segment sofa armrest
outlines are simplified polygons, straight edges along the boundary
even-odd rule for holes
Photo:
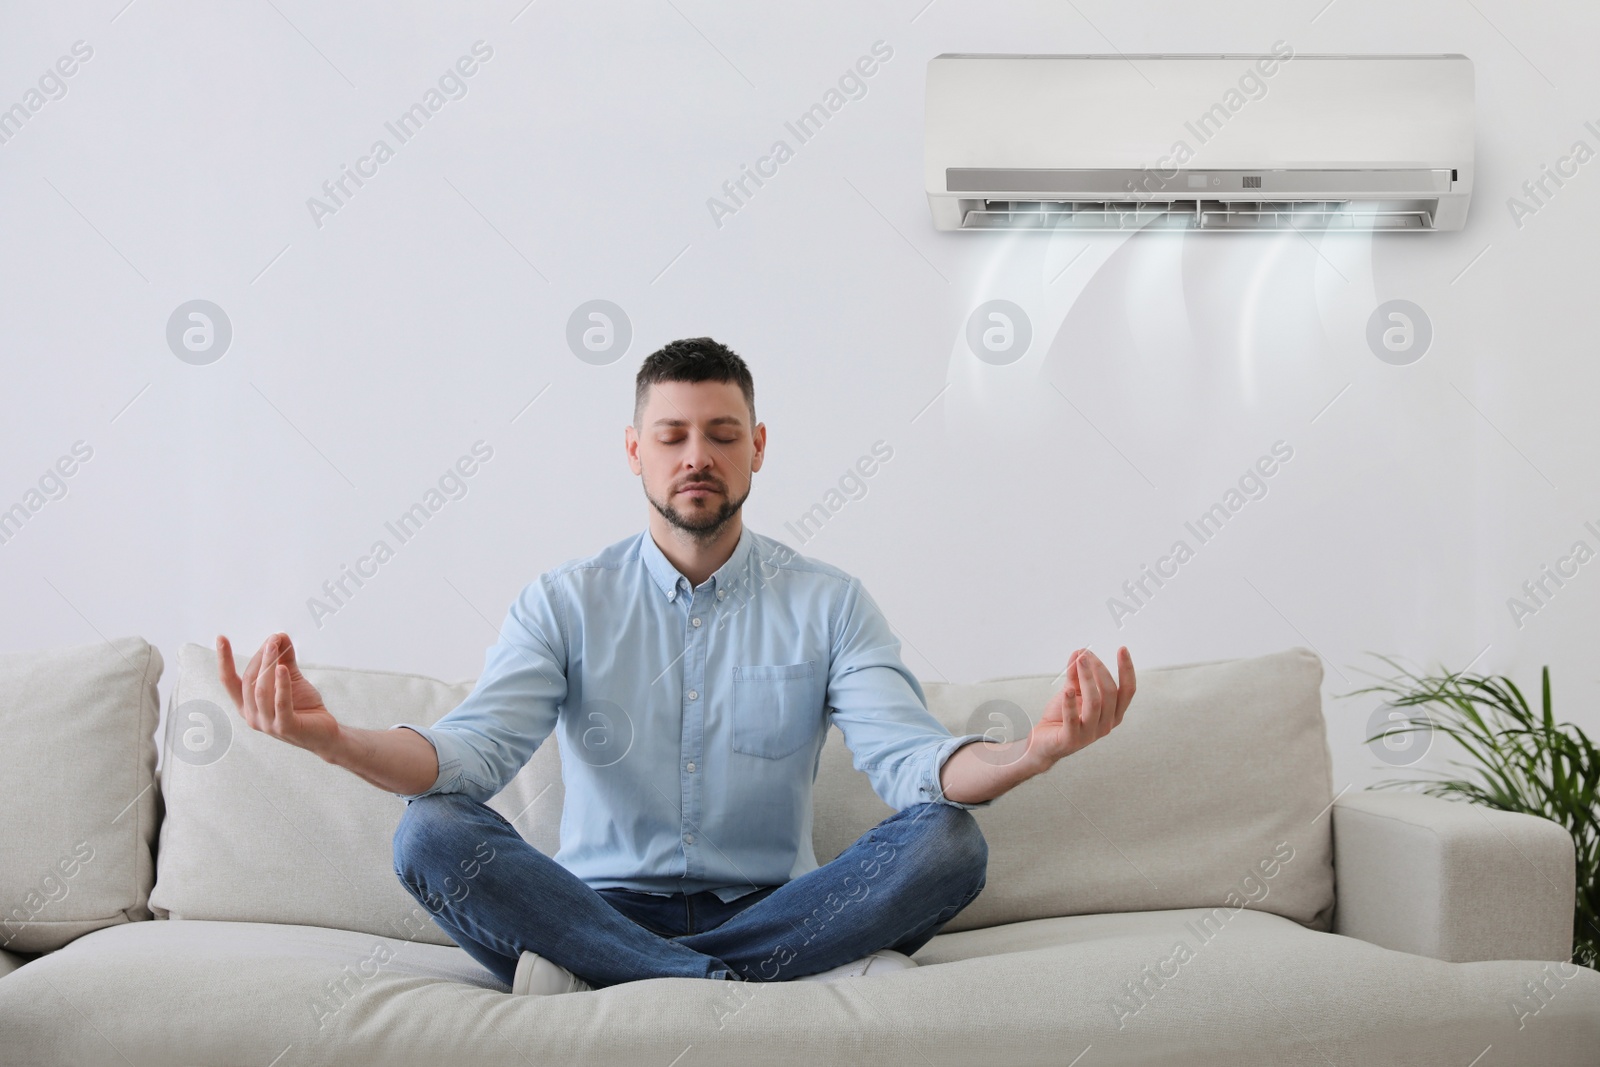
[[[1565,828],[1546,819],[1413,793],[1366,791],[1340,796],[1332,806],[1336,905],[1332,931],[1391,949],[1453,962],[1507,959],[1562,961],[1571,959],[1575,896],[1575,846]]]

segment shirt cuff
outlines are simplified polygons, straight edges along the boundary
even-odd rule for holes
[[[975,733],[952,737],[940,743],[927,763],[922,782],[919,786],[918,795],[921,802],[936,802],[964,809],[982,808],[992,804],[994,798],[974,803],[959,802],[945,797],[940,784],[940,776],[944,763],[956,749],[970,742],[987,740],[986,734]]]
[[[456,746],[462,743],[446,734],[435,731],[428,727],[407,723],[392,724],[391,729],[404,727],[421,735],[433,746],[439,765],[438,773],[432,786],[422,792],[413,794],[394,793],[394,795],[408,801],[430,794],[459,791],[461,761]]]

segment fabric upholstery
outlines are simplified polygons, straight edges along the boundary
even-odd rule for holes
[[[1297,649],[1258,658],[1143,671],[1136,700],[1119,730],[975,813],[990,843],[989,885],[947,930],[1069,914],[1222,905],[1238,901],[1326,930],[1333,900],[1329,823],[1330,773],[1320,707],[1321,662],[1307,650]],[[162,781],[167,810],[152,908],[164,917],[306,924],[451,943],[392,875],[391,837],[404,802],[300,750],[246,728],[216,680],[214,651],[192,643],[181,648]],[[473,682],[447,683],[418,675],[301,665],[338,717],[351,725],[381,728],[403,719],[430,724],[465,698]],[[891,812],[853,765],[838,730],[828,731],[814,797],[816,855],[824,863]],[[556,735],[492,803],[547,855],[558,847],[562,799]],[[974,715],[1011,707],[1031,722],[1058,683],[1045,675],[965,685],[926,683],[931,712],[953,733],[973,732]],[[227,709],[232,726],[224,756],[200,766],[181,758],[186,705],[195,700]],[[236,830],[251,827],[246,845]]]
[[[659,979],[556,997],[517,997],[501,990],[461,950],[317,928],[198,922],[145,922],[99,931],[0,980],[7,1061],[47,1067],[169,1067],[173,1064],[434,1067],[441,1063],[723,1065],[894,1062],[939,1067],[1065,1066],[1086,1051],[1078,1067],[1119,1065],[1449,1067],[1491,1063],[1589,1067],[1600,1044],[1600,973],[1526,961],[1449,964],[1318,931],[1248,908],[1219,921],[1206,941],[1194,932],[1210,913],[1198,911],[1135,912],[1041,920],[938,936],[917,955],[918,969],[858,980],[745,985],[697,979]],[[1180,941],[1192,949],[1188,961],[1162,969]]]
[[[1309,649],[1294,649],[1256,658],[1142,670],[1135,699],[1117,730],[974,813],[989,843],[988,881],[984,892],[945,928],[947,932],[1052,916],[1224,905],[1243,898],[1253,906],[1326,931],[1334,900],[1331,838],[1326,810],[1331,800],[1331,771],[1320,697],[1321,663]],[[1061,679],[1040,675],[969,684],[924,683],[932,712],[954,733],[980,731],[1026,716],[1019,733],[1038,718]],[[850,765],[848,753],[833,735],[823,753],[815,800],[816,856],[825,863],[889,812]]]
[[[24,965],[30,957],[6,951],[0,949],[0,977],[3,977]]]
[[[45,952],[105,926],[150,918],[147,902],[153,879],[152,847],[159,811],[154,781],[156,754],[153,738],[159,715],[157,686],[164,664],[160,652],[137,636],[72,647],[0,654],[0,733],[7,751],[0,763],[0,948],[21,952]]]
[[[181,647],[164,744],[162,791],[166,806],[150,908],[160,917],[284,923],[323,926],[450,945],[452,941],[401,885],[393,870],[392,837],[405,801],[301,749],[248,728],[217,678],[215,650],[191,643]],[[429,724],[460,703],[474,683],[448,683],[415,674],[300,664],[342,724],[382,730],[403,719]],[[522,772],[491,803],[537,847],[552,854],[558,845],[561,793],[557,748],[543,745]],[[196,728],[194,716],[220,716],[224,726],[215,731],[221,755],[189,756],[185,733]]]
[[[153,1067],[184,1063],[433,1067],[440,1062],[758,1064],[887,1060],[949,1065],[1088,1064],[1455,1066],[1471,1063],[1591,1064],[1600,1040],[1600,973],[1550,961],[1571,894],[1542,899],[1509,857],[1524,856],[1554,881],[1573,877],[1553,828],[1416,797],[1366,794],[1332,800],[1320,710],[1320,665],[1308,651],[1142,672],[1140,696],[1120,730],[979,812],[990,846],[989,889],[916,956],[921,967],[868,979],[764,986],[664,978],[553,998],[515,997],[440,932],[393,878],[389,839],[403,806],[398,798],[243,725],[216,681],[214,652],[189,644],[180,650],[161,787],[168,806],[152,909],[173,918],[100,928],[36,959],[0,953],[1,1061],[53,1067]],[[456,705],[473,683],[305,665],[343,722],[380,728],[407,716],[427,724]],[[815,805],[817,852],[824,862],[886,813],[833,730],[824,749]],[[956,733],[1036,717],[1058,680],[1041,676],[966,685],[925,684],[934,714]],[[556,745],[546,745],[493,804],[542,850],[555,852],[562,796]],[[1341,845],[1339,933],[1319,932],[1332,916],[1331,846]],[[1449,964],[1420,953],[1451,958],[1527,953],[1530,958]],[[38,705],[38,687],[0,709]],[[1436,915],[1408,900],[1439,893]]]
[[[1389,948],[1450,961],[1506,959],[1565,961],[1571,957],[1575,890],[1575,850],[1572,838],[1560,824],[1537,817],[1416,794],[1373,791],[1343,795],[1333,806],[1333,828],[1338,864],[1338,899],[1334,930]]]

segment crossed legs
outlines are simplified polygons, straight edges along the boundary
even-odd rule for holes
[[[426,795],[409,802],[394,836],[394,867],[404,886],[463,949],[509,986],[522,951],[532,951],[572,971],[596,988],[644,978],[673,976],[777,982],[825,970],[886,947],[913,954],[980,893],[985,883],[987,846],[971,812],[943,803],[920,803],[889,816],[830,862],[764,894],[751,894],[751,903],[714,928],[669,938],[646,929],[549,857],[529,845],[502,815],[460,793]]]

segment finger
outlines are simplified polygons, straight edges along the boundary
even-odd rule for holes
[[[1117,706],[1116,725],[1120,724],[1136,690],[1136,678],[1134,668],[1129,650],[1125,646],[1119,649],[1118,660],[1118,676],[1119,680]]]
[[[1109,670],[1103,662],[1091,652],[1087,656],[1100,704],[1100,714],[1097,721],[1097,736],[1104,736],[1114,726],[1117,708],[1117,686]]]
[[[280,660],[288,666],[291,676],[297,671],[297,662],[295,649],[288,635],[280,632],[277,636],[277,647]]]
[[[1070,656],[1066,671],[1066,678],[1063,689],[1069,698],[1075,698],[1078,693],[1078,679],[1076,671],[1076,667],[1084,649],[1076,649]]]
[[[1078,718],[1081,708],[1081,692],[1077,668],[1081,657],[1082,649],[1077,649],[1071,653],[1066,671],[1066,677],[1061,691],[1062,709],[1062,720],[1075,748],[1078,743],[1077,738],[1080,732]]]
[[[257,674],[254,690],[258,729],[269,730],[273,724],[274,714],[276,662],[277,658],[273,645],[276,640],[273,636],[262,646],[265,657]]]
[[[256,725],[260,720],[259,708],[255,700],[255,689],[262,661],[267,646],[264,642],[247,664],[242,676],[241,687],[243,695],[243,712],[247,722],[254,728],[260,728]]]
[[[281,662],[275,670],[275,698],[274,707],[275,733],[281,736],[287,733],[293,720],[293,711],[289,667]]]
[[[283,641],[280,634],[272,634],[263,645],[263,651],[264,657],[260,669],[262,674],[270,675],[269,681],[275,684],[276,668],[283,658]]]
[[[219,634],[216,639],[216,649],[219,678],[238,710],[242,707],[242,685],[236,669],[230,644],[225,636]]]
[[[1110,727],[1117,725],[1117,682],[1110,675],[1110,671],[1098,655],[1090,663],[1090,672],[1094,679],[1094,693],[1099,700],[1099,717],[1094,720],[1094,736],[1103,737],[1110,733]]]
[[[1076,669],[1080,694],[1080,721],[1085,730],[1093,736],[1101,706],[1100,695],[1090,669],[1087,665],[1087,656],[1079,659]]]

